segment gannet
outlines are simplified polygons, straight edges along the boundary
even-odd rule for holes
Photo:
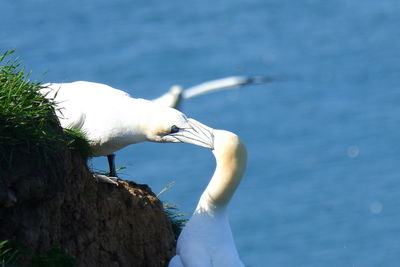
[[[224,78],[210,81],[202,83],[184,90],[182,86],[178,85],[172,86],[168,92],[157,98],[152,101],[162,105],[179,109],[182,99],[188,99],[212,92],[217,91],[224,89],[234,88],[246,85],[263,83],[270,82],[275,80],[274,78],[260,77],[233,76]]]
[[[208,127],[186,116],[178,110],[160,105],[148,100],[132,97],[127,93],[104,84],[82,81],[68,83],[51,83],[43,84],[40,93],[48,99],[53,99],[57,104],[56,114],[63,128],[74,128],[82,130],[86,135],[93,150],[93,156],[108,156],[110,169],[110,176],[116,176],[113,153],[131,144],[147,141],[158,142],[183,142],[211,148],[212,144],[207,133]]]
[[[197,206],[192,216],[183,229],[178,239],[177,244],[176,254],[169,263],[169,267],[242,267],[244,266],[239,257],[234,241],[230,227],[228,216],[228,205],[243,176],[246,167],[247,155],[245,146],[240,140],[238,136],[230,132],[221,130],[209,130],[213,135],[213,151],[216,161],[216,168],[210,182],[201,196]]]

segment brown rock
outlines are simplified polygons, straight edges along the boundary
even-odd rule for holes
[[[166,266],[175,251],[175,240],[169,220],[164,214],[161,202],[156,197],[148,186],[120,180],[118,186],[102,183],[97,183],[89,171],[85,162],[77,152],[60,148],[52,152],[51,162],[42,162],[38,155],[42,153],[41,148],[30,148],[30,150],[13,156],[7,167],[10,171],[4,172],[4,167],[0,174],[0,240],[16,240],[37,251],[43,251],[56,244],[63,248],[69,254],[75,257],[77,266]]]

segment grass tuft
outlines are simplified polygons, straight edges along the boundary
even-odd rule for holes
[[[58,245],[54,245],[49,249],[41,253],[36,252],[29,248],[25,248],[23,245],[13,244],[6,240],[2,240],[4,241],[0,241],[0,267],[15,266],[43,267],[70,267],[75,266],[75,258],[72,256],[64,252]],[[23,264],[22,266],[22,262],[28,258],[28,261]]]
[[[13,157],[20,152],[29,152],[33,149],[39,149],[40,153],[45,161],[51,161],[54,155],[56,147],[67,147],[79,151],[86,160],[91,154],[90,146],[84,134],[76,130],[63,130],[61,127],[55,112],[56,104],[54,100],[49,100],[43,97],[38,91],[43,88],[40,82],[29,78],[30,74],[22,66],[19,60],[11,57],[15,50],[10,50],[0,56],[0,172],[6,171]]]
[[[71,128],[73,129],[64,129],[64,133],[66,137],[66,146],[75,150],[79,151],[84,159],[87,159],[92,156],[92,149],[85,133],[78,129]]]
[[[44,145],[48,142],[59,140],[60,136],[59,123],[54,111],[52,102],[42,97],[38,91],[42,88],[39,82],[30,80],[28,74],[17,59],[7,59],[14,51],[5,52],[0,58],[0,144],[5,143],[9,145],[17,145],[21,144],[30,145],[39,144]]]
[[[184,218],[185,215],[183,213],[179,213],[178,210],[178,206],[175,204],[167,203],[163,201],[164,212],[165,214],[169,219],[170,220],[175,237],[175,240],[177,240],[183,228],[186,224],[188,220],[188,219]],[[156,195],[158,199],[160,195],[164,193],[172,187],[175,183],[176,182],[172,182],[168,184]]]
[[[55,245],[43,253],[38,253],[34,255],[30,261],[28,266],[31,267],[45,267],[43,266],[50,267],[71,267],[75,265],[75,258],[65,253],[58,245]]]
[[[186,224],[188,220],[189,219],[184,218],[184,214],[178,212],[178,208],[176,204],[164,203],[164,212],[169,219],[172,225],[172,229],[174,233],[175,239],[176,240],[177,240],[183,228]]]
[[[20,257],[19,252],[18,250],[11,246],[10,245],[8,240],[2,240],[4,241],[0,241],[0,267],[4,267],[13,265],[17,263]]]

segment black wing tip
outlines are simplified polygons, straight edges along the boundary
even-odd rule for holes
[[[245,83],[242,84],[255,84],[266,83],[288,81],[295,81],[302,80],[302,77],[295,75],[288,75],[282,76],[284,75],[280,75],[276,76],[268,76],[270,77],[264,76],[255,76],[249,77],[247,78]]]
[[[254,76],[252,77],[248,77],[246,81],[246,84],[254,84],[267,83],[276,81],[277,79],[272,77],[258,76]]]

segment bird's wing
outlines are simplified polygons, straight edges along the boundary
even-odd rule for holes
[[[175,108],[177,108],[181,100],[182,94],[182,90],[181,86],[175,85],[176,86],[172,86],[168,92],[157,98],[152,100],[152,102],[165,106]]]
[[[209,81],[189,88],[183,91],[183,98],[192,98],[204,94],[223,89],[239,87],[240,86],[251,84],[263,83],[272,81],[275,79],[263,77],[257,77],[235,76]]]

